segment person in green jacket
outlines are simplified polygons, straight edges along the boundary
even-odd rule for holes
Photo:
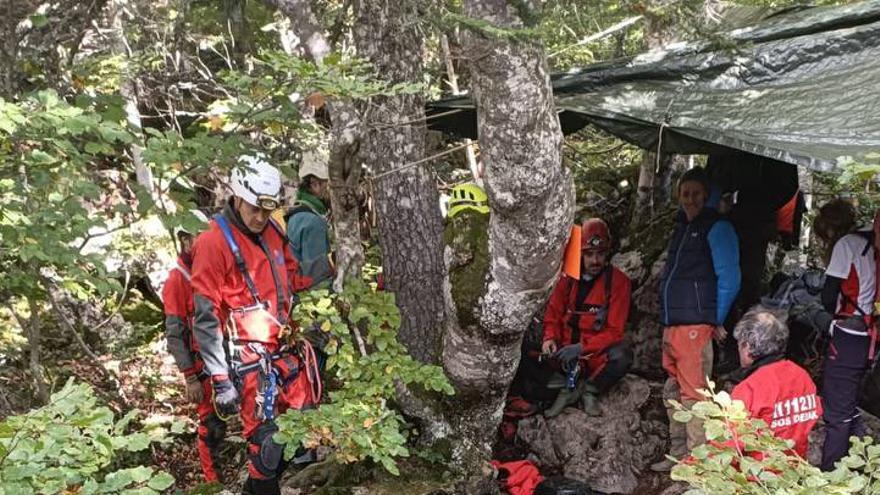
[[[327,200],[329,193],[328,155],[321,151],[310,151],[303,154],[303,160],[299,170],[300,183],[298,188],[296,201],[287,216],[287,236],[292,248],[293,253],[300,265],[302,275],[312,278],[312,287],[330,285],[333,273],[330,261],[330,244]]]

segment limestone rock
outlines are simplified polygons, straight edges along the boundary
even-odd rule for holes
[[[626,274],[631,280],[636,282],[641,281],[646,272],[646,269],[642,255],[639,251],[635,250],[615,254],[612,259],[611,263]]]
[[[662,368],[662,326],[660,322],[659,291],[660,277],[665,261],[663,256],[652,265],[648,279],[633,292],[633,309],[630,317],[631,323],[628,328],[627,335],[634,353],[633,371],[645,376],[660,379],[666,377]]]
[[[560,415],[551,419],[537,416],[520,421],[518,437],[530,449],[542,471],[560,471],[567,477],[586,482],[592,489],[607,493],[633,494],[638,484],[638,476],[651,463],[661,457],[666,446],[667,427],[656,410],[659,404],[660,388],[639,377],[628,375],[599,400],[602,416],[592,418],[578,409],[568,408]]]

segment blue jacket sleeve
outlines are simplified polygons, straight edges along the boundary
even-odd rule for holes
[[[708,237],[715,272],[717,279],[717,324],[722,325],[740,290],[741,279],[738,244],[738,239],[732,224],[725,220],[721,220],[716,222],[709,232]]]

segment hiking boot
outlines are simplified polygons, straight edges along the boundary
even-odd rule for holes
[[[551,389],[561,389],[566,387],[567,383],[566,377],[563,375],[558,373],[554,373],[546,385],[546,388]]]
[[[561,413],[565,407],[574,404],[578,401],[580,394],[578,389],[570,390],[563,388],[557,396],[552,406],[544,412],[544,416],[548,418],[554,417]]]
[[[599,406],[598,399],[597,395],[594,392],[586,391],[581,397],[581,405],[584,412],[590,416],[596,417],[602,415],[602,412]]]
[[[651,465],[650,469],[655,472],[668,472],[678,463],[667,458],[664,459]]]

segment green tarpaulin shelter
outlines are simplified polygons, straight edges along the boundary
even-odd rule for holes
[[[714,41],[682,44],[621,61],[598,64],[552,76],[555,99],[564,133],[572,133],[590,123],[644,149],[683,154],[720,153],[734,149],[820,170],[831,170],[847,156],[859,161],[876,161],[871,154],[880,153],[880,0],[875,0],[844,6],[793,9],[770,16],[755,24],[724,33]],[[428,127],[464,137],[476,138],[476,122],[473,104],[466,96],[434,102],[428,105]]]

